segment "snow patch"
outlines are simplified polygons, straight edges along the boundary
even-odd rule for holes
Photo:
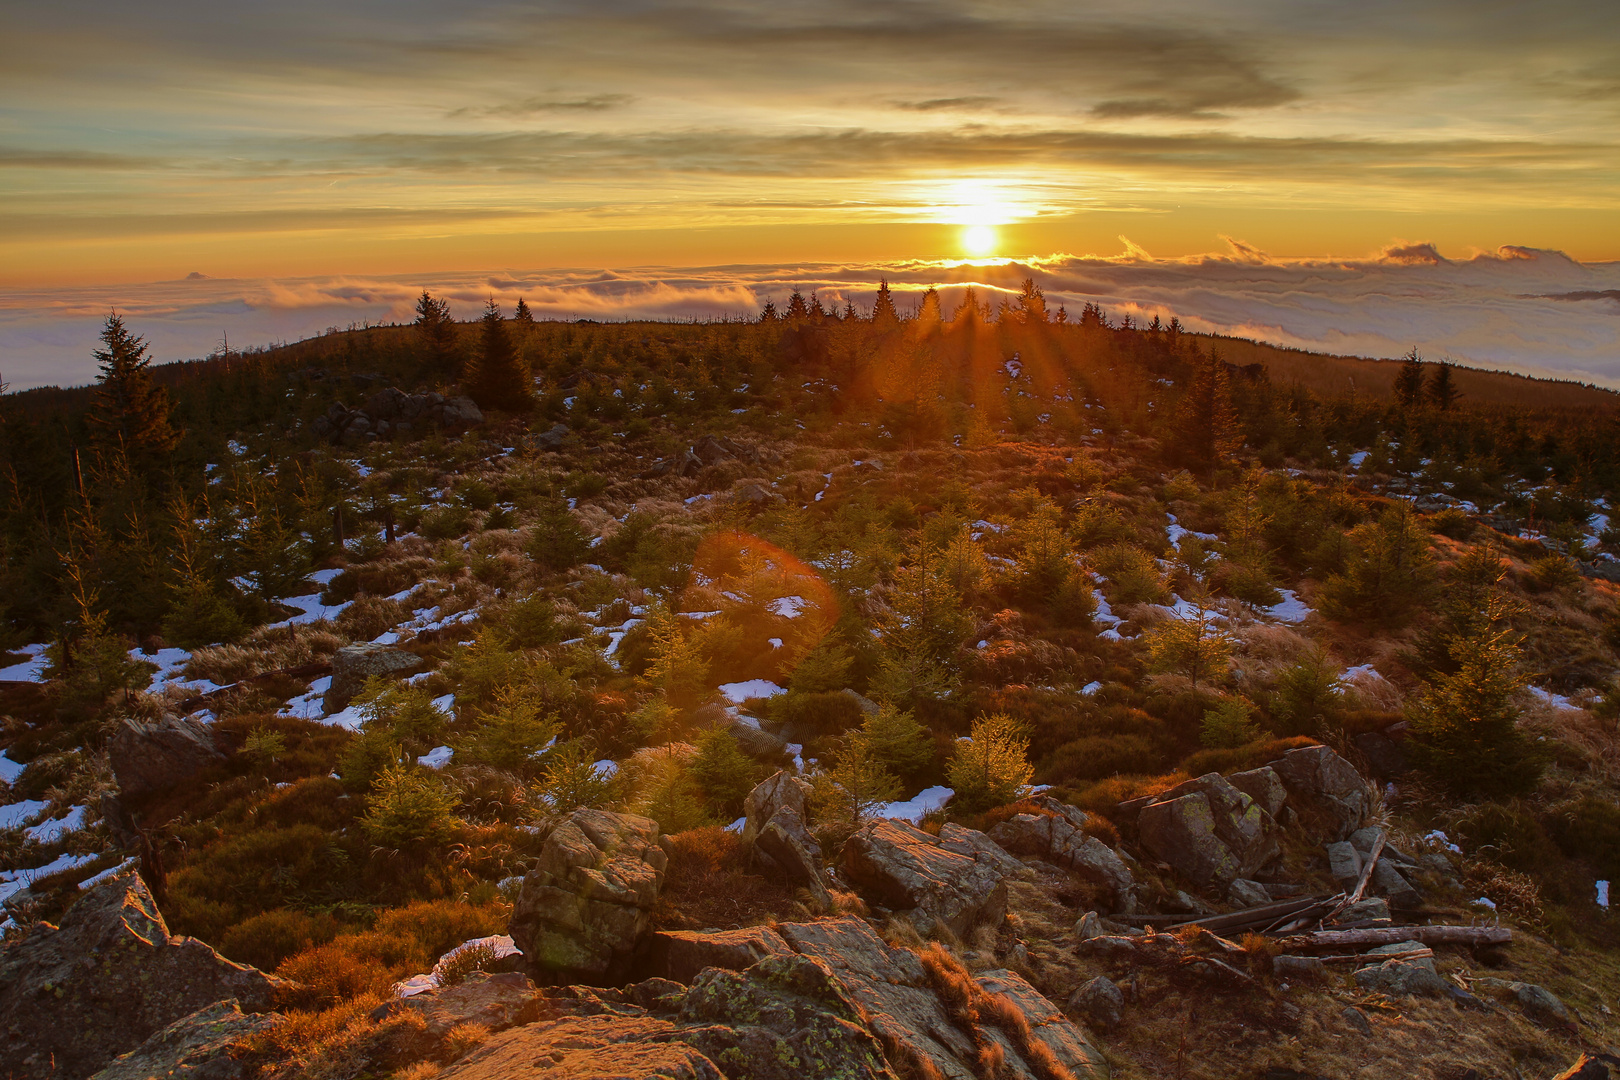
[[[943,786],[933,786],[924,789],[916,795],[909,799],[882,805],[874,811],[874,816],[887,819],[904,820],[916,823],[929,813],[942,809],[955,793],[953,789]]]
[[[766,698],[785,693],[785,689],[768,680],[756,679],[720,685],[718,689],[726,699],[735,704],[739,704],[751,698]]]
[[[428,753],[417,758],[417,763],[422,766],[434,769],[440,769],[449,763],[453,756],[454,751],[451,747],[442,745],[432,749]]]

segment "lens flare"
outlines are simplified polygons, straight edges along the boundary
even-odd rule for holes
[[[965,228],[961,236],[961,242],[964,250],[970,255],[976,257],[987,256],[995,250],[997,238],[995,229],[988,225],[973,225]]]

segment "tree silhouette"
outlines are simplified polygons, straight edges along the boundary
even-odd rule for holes
[[[433,297],[425,288],[416,304],[417,318],[414,324],[427,347],[435,365],[442,375],[454,375],[459,367],[456,346],[457,342],[454,324],[447,301]]]
[[[1214,350],[1207,358],[1194,356],[1192,381],[1178,405],[1174,422],[1176,437],[1175,451],[1182,462],[1190,468],[1214,469],[1235,453],[1242,443],[1237,414],[1232,402],[1229,369]]]
[[[874,325],[880,328],[888,328],[898,325],[899,319],[886,278],[880,280],[880,285],[874,305],[872,319]]]
[[[942,314],[940,300],[937,289],[931,287],[924,293],[917,317],[917,322],[925,324],[936,324],[942,321]]]
[[[109,315],[100,338],[106,348],[93,351],[101,367],[95,406],[86,417],[96,442],[121,447],[134,458],[169,452],[178,444],[181,435],[170,423],[171,406],[166,391],[153,385],[149,368],[150,361],[145,340],[129,333],[119,316],[115,312]]]
[[[1018,299],[1020,319],[1027,324],[1044,323],[1048,321],[1048,311],[1043,292],[1032,278],[1026,278],[1023,283],[1022,290]]]
[[[805,321],[810,316],[810,311],[800,290],[795,288],[791,295],[786,317],[791,322],[797,323]]]
[[[763,323],[767,323],[779,321],[781,317],[776,308],[774,301],[768,299],[761,311],[758,322]]]
[[[1428,390],[1429,398],[1440,411],[1448,411],[1462,395],[1456,387],[1453,375],[1453,365],[1448,361],[1440,361]]]
[[[952,323],[972,323],[978,321],[980,313],[976,292],[970,285],[965,291],[959,304],[952,316]]]
[[[1404,358],[1403,364],[1394,381],[1393,388],[1398,403],[1405,408],[1415,408],[1424,403],[1426,379],[1422,361],[1415,346]]]
[[[520,297],[518,301],[514,312],[513,321],[526,326],[532,326],[534,322],[532,314],[524,299]]]
[[[470,394],[481,408],[496,408],[508,411],[521,411],[533,404],[528,370],[510,337],[499,305],[491,296],[481,321],[482,335],[482,353],[468,381]]]

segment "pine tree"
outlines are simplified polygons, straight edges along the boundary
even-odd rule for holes
[[[980,319],[980,310],[977,295],[973,287],[969,286],[965,291],[958,306],[952,315],[951,323],[956,324],[972,324]]]
[[[1018,299],[1020,319],[1027,324],[1044,323],[1048,321],[1048,311],[1043,292],[1031,277],[1023,280],[1021,293]]]
[[[795,288],[791,295],[786,317],[791,323],[801,323],[809,318],[810,312],[805,300],[800,290]]]
[[[1401,368],[1394,381],[1393,388],[1397,401],[1403,408],[1415,408],[1423,404],[1425,397],[1425,385],[1426,379],[1423,362],[1415,346],[1404,358]]]
[[[170,423],[171,406],[165,389],[152,385],[147,346],[144,340],[129,333],[115,311],[109,315],[101,335],[105,348],[93,352],[101,367],[95,405],[86,418],[96,441],[104,445],[121,448],[134,459],[144,458],[174,450],[182,435]]]
[[[863,731],[873,755],[889,770],[902,777],[914,776],[932,762],[934,755],[934,744],[926,728],[908,711],[903,711],[889,701],[881,704],[877,713],[869,715],[863,725]]]
[[[1439,411],[1449,411],[1462,395],[1456,387],[1453,375],[1453,365],[1448,361],[1441,361],[1438,365],[1428,391],[1429,397]]]
[[[942,313],[940,299],[937,289],[931,287],[924,293],[916,320],[921,324],[928,325],[939,324],[942,320]]]
[[[533,398],[528,369],[511,339],[499,306],[491,296],[482,319],[482,353],[469,381],[470,395],[481,408],[520,412],[532,406]]]
[[[1387,509],[1377,522],[1364,523],[1349,534],[1350,546],[1343,572],[1329,577],[1318,594],[1323,612],[1334,618],[1358,617],[1367,621],[1390,626],[1401,625],[1413,610],[1427,601],[1433,590],[1435,577],[1429,535],[1407,503],[1401,502]]]
[[[832,756],[832,766],[813,779],[812,800],[822,820],[844,831],[852,831],[879,806],[894,799],[900,792],[899,781],[877,757],[868,738],[861,732],[850,732],[842,738]]]
[[[417,318],[414,324],[428,350],[430,357],[440,374],[451,378],[459,371],[455,327],[447,301],[435,298],[425,288],[416,305]]]
[[[724,727],[714,727],[699,735],[695,741],[699,753],[688,764],[689,772],[703,792],[710,806],[722,820],[732,820],[741,815],[744,801],[755,785],[762,779],[760,766],[743,753],[736,738]]]
[[[1522,636],[1507,626],[1507,606],[1495,596],[1489,600],[1479,626],[1471,633],[1454,636],[1449,649],[1456,672],[1437,677],[1410,712],[1412,729],[1408,752],[1416,763],[1459,794],[1493,797],[1510,796],[1535,788],[1546,761],[1516,724],[1520,714],[1512,699],[1527,681],[1520,671]]]
[[[812,320],[819,323],[825,319],[827,312],[818,296],[813,292],[811,296],[809,307],[809,313]]]
[[[780,321],[781,317],[776,308],[774,301],[768,299],[761,311],[758,322],[765,324]]]
[[[898,325],[899,318],[887,280],[883,278],[880,282],[874,305],[872,319],[875,326],[881,329],[891,328]]]
[[[947,769],[947,777],[955,793],[953,805],[970,812],[990,809],[1017,800],[1033,772],[1027,758],[1029,741],[1021,726],[1005,714],[982,715],[973,721],[968,739],[960,739]]]
[[[532,326],[534,323],[534,319],[530,310],[526,303],[525,299],[520,297],[516,305],[513,318],[513,321],[524,326]]]
[[[1231,638],[1216,623],[1211,612],[1201,604],[1196,604],[1197,614],[1167,619],[1155,624],[1144,635],[1149,652],[1149,666],[1157,672],[1186,675],[1195,690],[1201,679],[1207,682],[1225,675],[1229,667],[1232,648]]]
[[[1242,444],[1237,414],[1232,402],[1229,368],[1213,350],[1208,359],[1198,356],[1192,360],[1192,382],[1178,404],[1175,417],[1177,456],[1190,468],[1200,468],[1212,472],[1235,454]]]

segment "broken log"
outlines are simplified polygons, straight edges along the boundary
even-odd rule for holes
[[[1168,928],[1173,929],[1183,926],[1199,926],[1217,933],[1239,931],[1284,923],[1298,917],[1308,910],[1325,903],[1337,902],[1337,897],[1301,897],[1259,906],[1225,914],[1186,920],[1171,924]]]
[[[1284,939],[1286,949],[1375,946],[1414,941],[1430,946],[1451,944],[1462,945],[1505,945],[1512,941],[1512,931],[1504,926],[1429,926],[1379,927],[1349,930],[1326,930],[1300,934]]]

